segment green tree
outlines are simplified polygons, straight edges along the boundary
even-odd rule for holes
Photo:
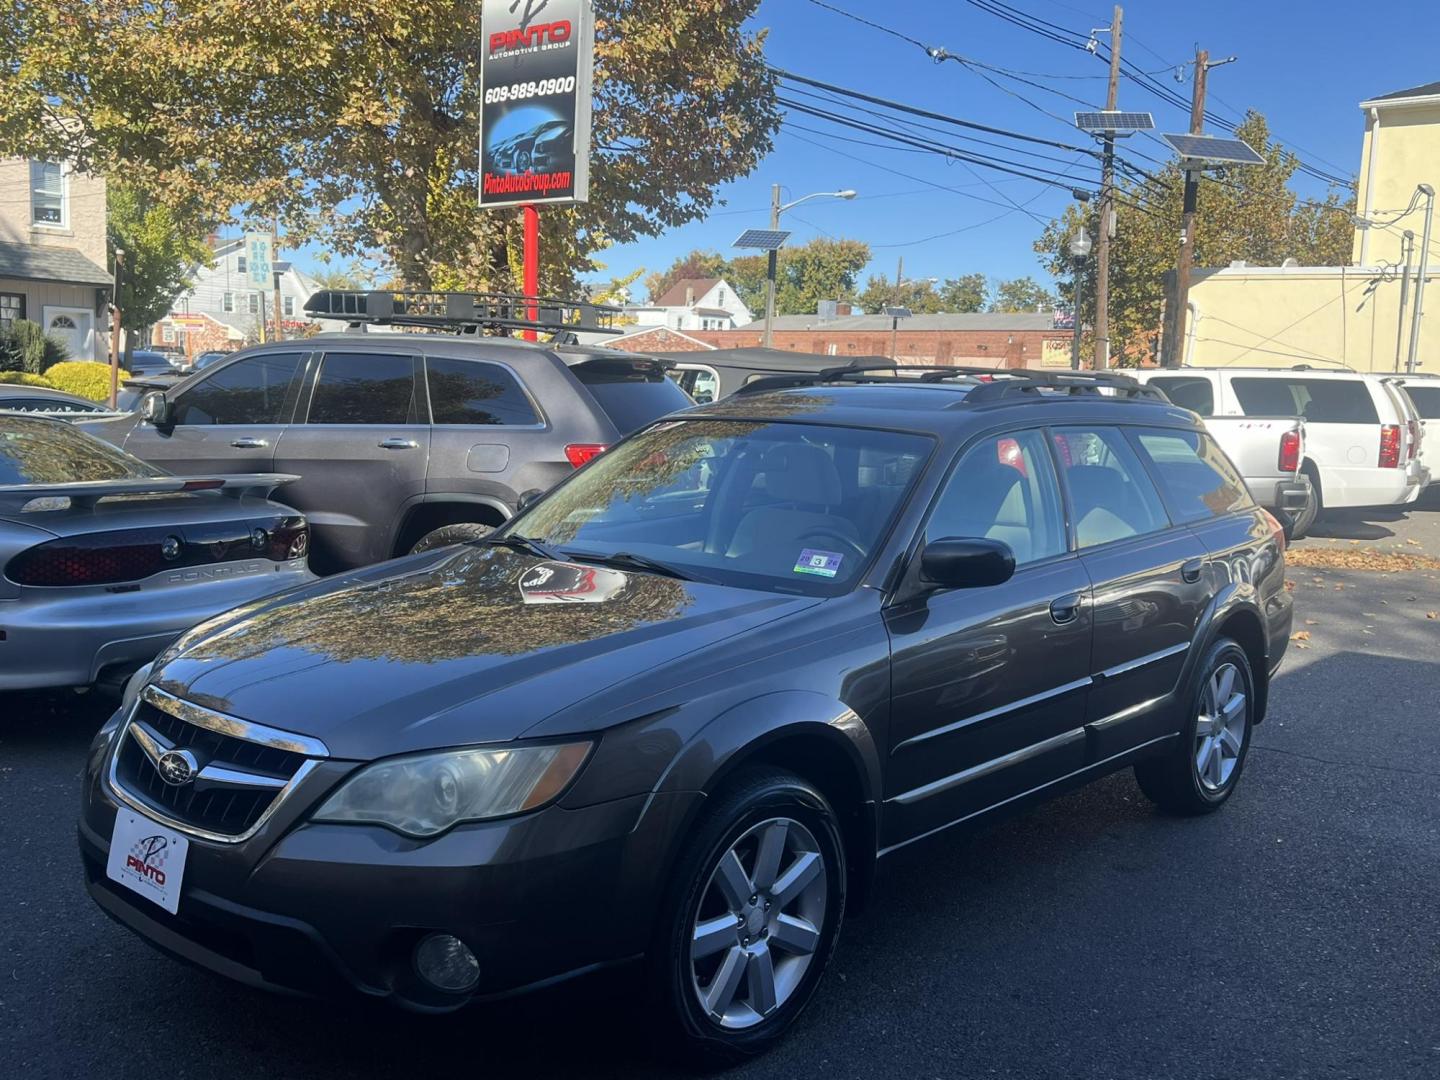
[[[1026,276],[1000,282],[996,287],[990,310],[996,312],[1034,312],[1047,310],[1056,304],[1056,297],[1032,278]]]
[[[197,264],[209,263],[211,253],[205,241],[206,228],[202,224],[182,222],[171,208],[154,200],[141,187],[121,181],[111,181],[107,186],[107,228],[108,246],[112,263],[116,249],[125,251],[125,268],[119,298],[123,327],[127,332],[127,354],[140,332],[168,313],[175,299],[192,286],[191,272]]]
[[[870,261],[870,248],[864,241],[822,238],[780,250],[777,268],[776,309],[778,314],[813,314],[823,300],[855,301],[859,274]],[[767,256],[742,256],[733,260],[728,269],[727,278],[750,310],[758,317],[764,314]]]
[[[1313,267],[1349,264],[1353,237],[1354,194],[1332,190],[1323,200],[1303,202],[1288,186],[1299,164],[1296,158],[1271,138],[1264,116],[1251,111],[1235,134],[1265,157],[1264,165],[1231,169],[1221,181],[1209,174],[1199,187],[1194,259],[1195,267],[1222,267],[1239,258],[1258,265],[1278,265],[1288,256]],[[1153,180],[1120,183],[1109,280],[1112,357],[1117,365],[1130,365],[1157,359],[1167,272],[1174,269],[1182,214],[1183,175],[1173,163],[1156,172]],[[1047,226],[1034,247],[1043,264],[1060,282],[1060,293],[1068,301],[1073,299],[1074,263],[1068,252],[1069,237],[1080,227],[1095,235],[1098,213],[1093,205],[1073,204]],[[1093,257],[1082,264],[1082,322],[1093,326],[1095,286]]]
[[[985,275],[981,273],[971,273],[960,277],[946,280],[940,285],[939,292],[944,312],[969,313],[985,311],[988,295],[988,284]]]
[[[914,314],[932,314],[947,310],[944,300],[936,290],[934,282],[928,279],[903,281],[897,288],[895,283],[882,276],[872,275],[867,281],[865,290],[860,294],[859,301],[863,309],[869,313],[883,312],[884,308],[892,306],[906,307]]]
[[[522,238],[519,213],[482,213],[476,205],[480,21],[474,0],[45,0],[0,8],[0,144],[8,154],[75,161],[81,168],[133,181],[185,219],[225,218],[233,207],[262,220],[277,212],[294,243],[320,237],[342,256],[384,252],[402,281],[415,287],[517,288]],[[706,215],[719,184],[749,173],[769,150],[780,120],[761,30],[751,25],[760,0],[597,0],[591,202],[542,212],[542,292],[565,293],[603,247],[655,235]]]
[[[726,276],[729,264],[723,255],[716,251],[696,249],[675,260],[667,270],[653,273],[647,277],[645,282],[651,304],[655,303],[672,287],[681,280],[711,278]]]

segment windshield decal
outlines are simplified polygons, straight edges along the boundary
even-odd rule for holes
[[[518,582],[523,602],[529,604],[572,603],[600,603],[613,599],[623,591],[630,579],[625,573],[607,568],[552,561],[547,561],[532,566],[523,573]]]
[[[792,572],[810,574],[830,578],[836,577],[842,561],[843,556],[839,553],[808,549],[803,549]]]

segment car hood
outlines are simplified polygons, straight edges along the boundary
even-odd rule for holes
[[[415,750],[514,739],[548,716],[627,679],[642,696],[647,673],[755,627],[814,605],[817,600],[543,560],[495,547],[460,547],[434,557],[404,560],[383,573],[321,583],[254,606],[218,629],[190,634],[152,678],[159,687],[186,700],[237,717],[321,739],[334,757],[362,760]]]

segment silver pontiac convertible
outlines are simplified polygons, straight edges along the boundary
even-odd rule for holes
[[[173,477],[62,420],[0,412],[0,691],[117,682],[150,660],[184,630],[219,613],[314,579],[307,566],[309,527],[303,515],[266,497],[273,489],[298,477],[276,474]]]

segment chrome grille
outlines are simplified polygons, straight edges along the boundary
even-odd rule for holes
[[[120,735],[111,766],[111,785],[119,796],[138,810],[187,832],[210,839],[235,842],[254,834],[288,792],[328,752],[320,741],[255,724],[185,702],[151,686],[144,689]]]

